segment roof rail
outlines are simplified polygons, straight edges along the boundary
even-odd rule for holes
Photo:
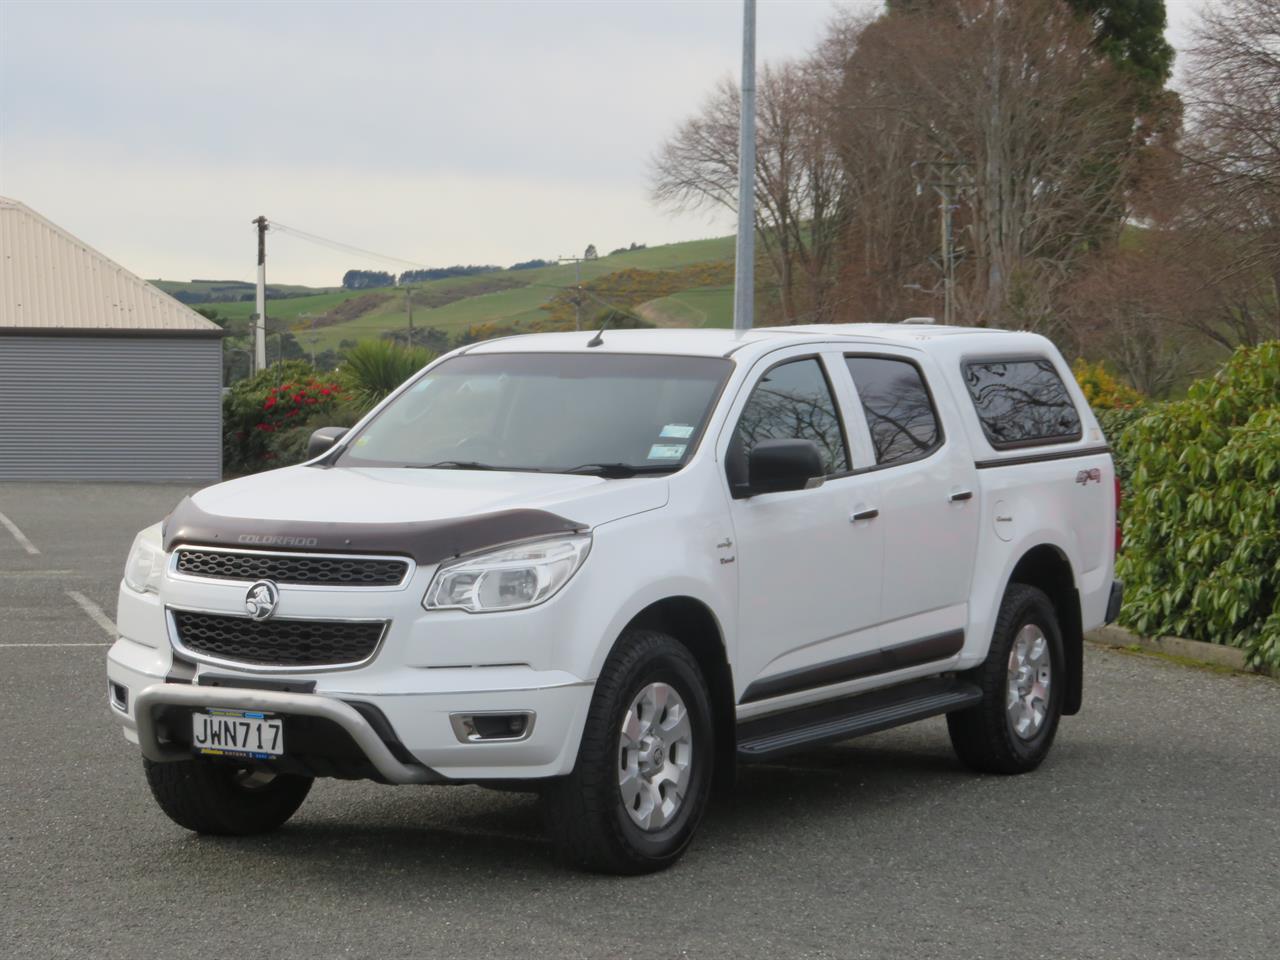
[[[932,317],[921,316],[919,317],[909,317],[899,322],[901,323],[906,324],[919,324],[934,325],[937,321]]]

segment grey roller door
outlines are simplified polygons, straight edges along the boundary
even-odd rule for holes
[[[136,481],[217,480],[221,470],[221,343],[216,337],[44,336],[0,335],[0,480],[131,480]]]

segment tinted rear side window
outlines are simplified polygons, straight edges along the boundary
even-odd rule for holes
[[[1066,442],[1081,439],[1082,433],[1081,421],[1069,394],[1054,365],[1048,359],[1024,359],[1008,361],[979,361],[966,364],[964,370],[966,384],[985,433],[994,448],[1002,448]]]
[[[908,361],[877,357],[853,356],[846,358],[869,428],[878,464],[883,465],[906,462],[924,457],[939,445],[940,428],[929,394],[918,368]]]

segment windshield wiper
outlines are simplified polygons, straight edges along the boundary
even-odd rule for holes
[[[405,464],[408,469],[446,469],[469,470],[505,470],[510,468],[502,467],[475,461],[445,460],[428,464]]]
[[[617,462],[611,463],[591,463],[556,472],[570,474],[578,474],[598,476],[610,479],[628,478],[644,474],[654,474],[672,472],[679,469],[679,464],[645,465],[636,465]]]

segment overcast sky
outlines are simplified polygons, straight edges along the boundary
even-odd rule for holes
[[[648,202],[648,163],[656,144],[699,104],[717,79],[740,69],[741,4],[736,0],[596,0],[592,2],[297,2],[137,3],[0,0],[0,195],[21,200],[135,272],[150,278],[253,279],[256,248],[250,219],[257,215],[370,250],[428,264],[497,263],[578,253],[590,242],[605,250],[635,241],[652,244],[724,234],[733,228],[729,220],[659,212]],[[759,59],[799,56],[813,45],[836,6],[878,9],[880,0],[759,0]],[[404,266],[338,253],[280,234],[268,237],[269,280],[333,286],[348,267],[399,270]],[[1169,0],[1172,42],[1181,46],[1203,0]]]

